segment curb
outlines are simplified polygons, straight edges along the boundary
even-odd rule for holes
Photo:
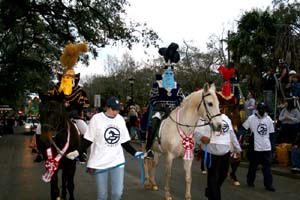
[[[283,176],[290,178],[296,179],[300,179],[300,174],[294,174],[291,172],[289,167],[281,168],[275,167],[277,166],[272,166],[272,173],[276,175]],[[241,160],[240,167],[242,167],[247,168],[248,166],[248,162],[242,161]],[[260,166],[259,169],[261,169]]]
[[[299,174],[295,174],[291,172],[289,167],[277,167],[273,165],[272,166],[272,173],[275,175],[284,176],[290,178],[296,179],[300,179],[300,172]],[[248,162],[246,161],[241,161],[240,163],[240,167],[248,168]],[[131,140],[131,143],[139,145],[141,145],[141,142],[138,140]],[[260,165],[258,169],[261,169]]]

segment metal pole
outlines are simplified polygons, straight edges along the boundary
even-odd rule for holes
[[[228,29],[228,31],[227,35],[228,33],[227,38],[227,44],[228,58],[228,67],[230,63],[230,55],[229,42],[229,38],[230,32]]]
[[[132,105],[134,101],[133,100],[133,83],[129,84],[131,85],[131,103]]]

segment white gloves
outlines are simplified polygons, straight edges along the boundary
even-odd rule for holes
[[[79,152],[76,150],[74,151],[73,151],[67,154],[66,157],[71,160],[73,160],[77,157],[79,156]]]
[[[137,151],[134,156],[138,156],[139,155],[143,160],[145,156],[144,152],[140,151]]]

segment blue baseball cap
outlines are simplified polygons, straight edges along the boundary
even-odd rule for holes
[[[107,100],[106,105],[111,108],[113,109],[111,110],[121,110],[120,102],[118,98],[114,97],[111,97]]]

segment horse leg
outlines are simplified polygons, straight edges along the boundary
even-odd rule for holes
[[[192,179],[191,172],[191,168],[193,160],[192,159],[190,160],[184,160],[183,162],[183,166],[185,170],[186,175],[185,180],[186,178],[186,190],[185,199],[187,200],[191,200],[191,185]]]
[[[150,164],[151,160],[149,159],[144,159],[144,170],[145,174],[144,187],[146,190],[150,190],[152,186],[151,185],[149,176],[151,165],[150,167],[151,163]]]
[[[67,175],[65,169],[63,169],[62,172],[62,199],[66,199],[67,194],[67,190],[66,186],[67,182]]]
[[[76,162],[72,163],[72,166],[68,169],[67,176],[67,186],[69,194],[69,200],[74,200],[74,188],[75,188],[74,184],[74,180],[76,169]]]
[[[144,188],[147,190],[158,190],[158,187],[155,180],[156,166],[157,168],[159,158],[157,154],[155,152],[154,156],[154,160],[150,159],[145,159],[144,161],[145,177]]]
[[[151,172],[149,180],[152,187],[151,188],[152,190],[157,191],[159,189],[155,179],[156,175],[156,170],[158,165],[159,159],[159,155],[160,154],[156,153],[154,155],[154,160],[152,160],[152,165]]]
[[[165,170],[165,200],[172,200],[171,194],[170,191],[170,187],[171,173],[172,165],[174,157],[170,152],[168,152],[166,157]]]
[[[58,185],[58,180],[57,171],[55,171],[51,179],[50,184],[50,192],[51,200],[56,200],[58,199],[60,195],[59,193],[60,193]]]

